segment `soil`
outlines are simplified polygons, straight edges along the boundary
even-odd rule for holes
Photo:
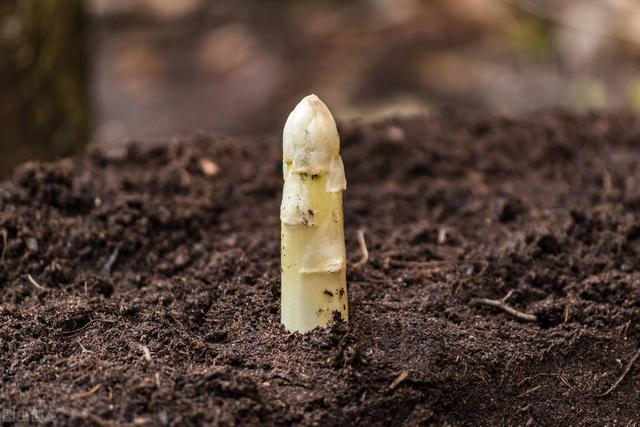
[[[346,123],[340,126],[348,185],[345,200],[351,321],[304,335],[286,333],[279,323],[279,205],[282,185],[279,136],[239,139],[211,135],[97,147],[84,157],[48,164],[26,164],[0,186],[0,226],[7,232],[0,269],[0,404],[4,417],[45,412],[55,424],[73,425],[259,425],[633,425],[640,420],[640,362],[634,365],[640,344],[640,167],[640,117],[625,113],[578,115],[554,113],[521,118],[421,117],[370,124]],[[478,303],[478,298],[504,299],[506,304],[523,314],[523,320],[498,308]],[[370,258],[363,266],[354,266],[361,256],[356,236],[359,229],[364,231]]]

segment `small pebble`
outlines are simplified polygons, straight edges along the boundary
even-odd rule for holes
[[[215,176],[219,174],[220,170],[219,166],[214,162],[208,159],[204,158],[203,158],[199,160],[199,166],[202,172],[207,176]]]

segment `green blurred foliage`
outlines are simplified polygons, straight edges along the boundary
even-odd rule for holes
[[[553,26],[548,22],[537,17],[527,16],[522,16],[509,22],[506,26],[507,39],[512,48],[517,53],[529,57],[540,59],[548,57],[553,52],[552,32]]]
[[[630,94],[630,105],[632,109],[636,110],[640,110],[640,77],[636,77],[631,83]]]
[[[1,0],[0,9],[0,95],[3,99],[0,109],[0,147],[4,155],[0,157],[0,175],[6,175],[12,166],[28,159],[50,159],[79,152],[87,143],[90,127],[90,115],[88,86],[87,31],[88,22],[83,0]]]
[[[580,112],[584,112],[595,109],[604,109],[607,105],[607,92],[603,83],[594,79],[586,79],[577,79],[570,83],[567,88],[567,93],[568,107],[573,110]]]

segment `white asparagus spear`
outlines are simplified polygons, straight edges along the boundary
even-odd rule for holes
[[[346,254],[344,236],[342,192],[347,188],[342,160],[339,153],[339,138],[335,122],[326,105],[315,95],[309,95],[301,100],[288,117],[283,133],[283,165],[284,185],[280,216],[281,224],[281,321],[289,332],[306,332],[318,326],[327,326],[337,311],[343,320],[348,321],[348,307],[346,281]]]

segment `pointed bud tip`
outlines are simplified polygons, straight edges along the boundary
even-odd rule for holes
[[[332,114],[325,103],[315,94],[311,94],[304,97],[294,108],[290,115],[290,118],[303,119],[311,120],[314,116],[321,115],[330,121],[334,121]]]
[[[321,99],[313,93],[304,97],[295,107],[290,114],[285,124],[283,132],[284,161],[291,161],[295,157],[308,157],[302,155],[305,151],[321,153],[324,161],[333,155],[337,155],[339,150],[339,139],[335,121],[330,111]],[[315,160],[320,160],[317,156],[313,156]]]
[[[329,172],[330,178],[328,185],[331,191],[343,190],[346,186],[343,167],[339,152],[340,144],[336,123],[329,109],[321,99],[313,93],[306,96],[298,103],[290,114],[285,124],[283,132],[283,157],[285,176],[287,171],[302,173],[319,174],[323,172]]]

